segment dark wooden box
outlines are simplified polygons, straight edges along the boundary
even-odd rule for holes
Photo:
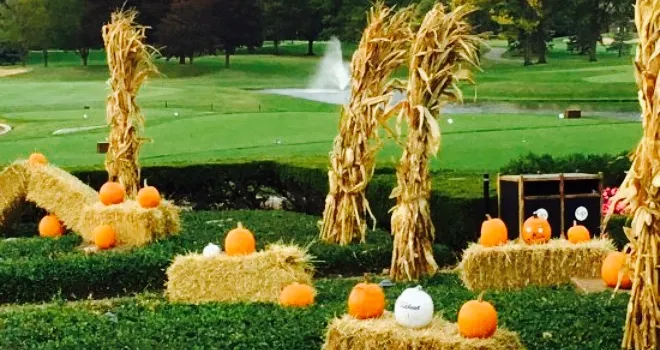
[[[97,153],[99,153],[104,154],[108,152],[109,144],[109,142],[105,141],[100,141],[102,142],[97,142]]]
[[[602,174],[565,173],[567,174],[508,175],[498,175],[498,181],[497,185],[499,216],[506,224],[509,232],[509,238],[513,240],[520,237],[523,222],[534,214],[538,209],[545,209],[552,229],[552,236],[556,238],[566,232],[572,226],[574,221],[588,229],[593,237],[599,235],[601,223],[602,191]],[[586,210],[587,216],[583,216]]]
[[[581,118],[581,110],[577,109],[566,109],[564,112],[564,117],[568,119],[572,119]]]

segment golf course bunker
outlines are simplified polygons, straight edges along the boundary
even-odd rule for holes
[[[53,132],[52,135],[59,135],[75,133],[93,130],[104,128],[107,126],[105,125],[100,125],[98,126],[91,126],[83,127],[67,128],[59,129]]]
[[[22,74],[26,73],[30,71],[30,69],[24,68],[0,68],[0,78],[15,75]]]
[[[8,133],[12,130],[12,128],[11,126],[6,124],[1,124],[0,122],[0,136],[4,135]]]

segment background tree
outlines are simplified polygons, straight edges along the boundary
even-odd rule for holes
[[[263,14],[258,0],[215,0],[213,3],[213,22],[215,25],[212,31],[218,47],[223,48],[225,55],[225,67],[230,68],[230,56],[234,54],[237,48],[242,46],[255,47],[260,47],[263,42]]]
[[[6,0],[0,7],[0,41],[5,41],[19,48],[21,52],[26,53],[23,57],[23,65],[25,65],[29,50],[35,48],[42,48],[46,40],[46,33],[48,26],[48,16],[44,0]]]
[[[300,26],[296,21],[297,17],[302,20],[304,19],[295,15],[296,12],[300,12],[299,8],[295,6],[294,1],[288,0],[262,0],[260,4],[262,8],[264,21],[264,33],[265,39],[273,41],[275,55],[279,55],[279,45],[282,40],[289,38],[295,37],[295,27]],[[307,3],[309,1],[298,1]]]
[[[209,15],[213,9],[213,0],[174,0],[171,6],[169,13],[164,17],[159,25],[159,30],[157,34],[158,43],[164,47],[161,51],[163,55],[169,59],[171,57],[177,57],[180,64],[185,64],[187,56],[192,64],[195,54],[213,47],[214,43],[212,29],[213,25],[211,16]]]

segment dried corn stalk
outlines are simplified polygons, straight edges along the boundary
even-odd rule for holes
[[[625,330],[621,348],[630,349],[660,349],[658,340],[660,333],[660,285],[659,274],[660,262],[658,255],[660,248],[660,98],[657,87],[660,70],[660,2],[649,0],[636,0],[635,21],[639,38],[635,62],[635,75],[639,89],[638,96],[642,112],[643,136],[634,153],[631,168],[614,198],[614,202],[605,220],[609,220],[616,203],[621,201],[627,205],[633,215],[631,228],[623,228],[631,243],[625,249],[630,252],[629,263],[625,270],[631,269],[633,283],[627,313]]]
[[[407,120],[408,132],[407,143],[397,169],[397,186],[390,195],[398,201],[392,212],[391,224],[394,240],[392,262],[390,272],[391,278],[395,280],[416,280],[422,275],[432,275],[437,271],[438,267],[434,259],[432,246],[435,230],[430,217],[429,199],[431,191],[431,184],[429,176],[429,158],[437,154],[440,143],[440,128],[434,116],[438,114],[444,101],[462,101],[462,94],[457,85],[460,80],[470,80],[470,73],[466,68],[479,66],[476,51],[481,39],[470,34],[471,29],[464,17],[471,12],[465,7],[459,7],[450,13],[445,13],[445,8],[438,3],[425,17],[412,44],[407,91],[407,100],[399,117],[399,124],[405,116]]]
[[[107,99],[106,118],[110,126],[109,145],[105,163],[110,181],[117,181],[125,185],[128,196],[135,196],[139,188],[140,174],[140,169],[138,161],[139,149],[143,140],[139,137],[144,125],[144,118],[135,100],[140,87],[146,80],[149,74],[158,72],[152,61],[153,48],[144,44],[146,38],[145,34],[147,27],[136,25],[134,21],[137,15],[135,10],[113,12],[111,16],[111,22],[103,26],[102,31],[110,74],[109,84],[112,91]]]
[[[366,215],[370,216],[375,226],[375,219],[370,209],[365,193],[368,182],[372,178],[375,167],[375,154],[383,145],[378,133],[379,125],[385,126],[394,109],[388,109],[396,81],[389,83],[389,77],[393,71],[405,63],[412,34],[409,23],[412,13],[411,7],[394,12],[379,2],[370,11],[367,25],[358,48],[351,61],[351,97],[348,105],[342,108],[339,125],[340,131],[334,141],[333,149],[330,153],[331,168],[328,173],[329,181],[329,192],[326,198],[320,236],[326,242],[344,245],[357,241],[364,242],[366,237]]]

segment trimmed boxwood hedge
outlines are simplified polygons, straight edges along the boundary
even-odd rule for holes
[[[81,241],[78,236],[71,234],[56,240],[35,237],[0,241],[0,303],[10,303],[46,301],[56,297],[66,299],[95,298],[120,295],[148,290],[161,290],[166,280],[165,272],[175,255],[195,251],[200,252],[210,242],[222,245],[226,233],[240,221],[255,233],[258,249],[262,249],[266,244],[281,241],[310,247],[310,254],[315,257],[316,276],[360,274],[366,272],[379,272],[389,267],[391,259],[391,236],[385,231],[371,231],[365,244],[345,246],[329,245],[318,242],[317,217],[285,211],[239,211],[188,212],[183,215],[183,232],[177,236],[162,240],[148,246],[127,251],[110,251],[86,256],[78,247]],[[443,246],[435,244],[434,251],[439,264],[444,265],[455,261],[452,251]]]
[[[277,305],[257,303],[245,304],[212,303],[198,306],[167,303],[160,295],[142,295],[132,298],[41,305],[12,306],[0,308],[0,349],[26,348],[35,349],[264,349],[321,349],[328,320],[345,313],[347,296],[357,281],[348,279],[326,279],[313,282],[318,291],[315,305],[308,308],[282,308]],[[492,303],[498,311],[498,326],[518,332],[527,349],[617,349],[622,338],[626,306],[629,295],[620,292],[613,299],[611,293],[577,294],[570,285],[553,288],[527,288],[521,291],[485,294],[483,299]],[[435,310],[447,320],[455,322],[460,305],[478,296],[466,290],[455,274],[441,274],[431,279],[419,282],[433,298]],[[392,311],[395,300],[405,288],[414,286],[418,283],[408,283],[386,289],[387,309]]]

